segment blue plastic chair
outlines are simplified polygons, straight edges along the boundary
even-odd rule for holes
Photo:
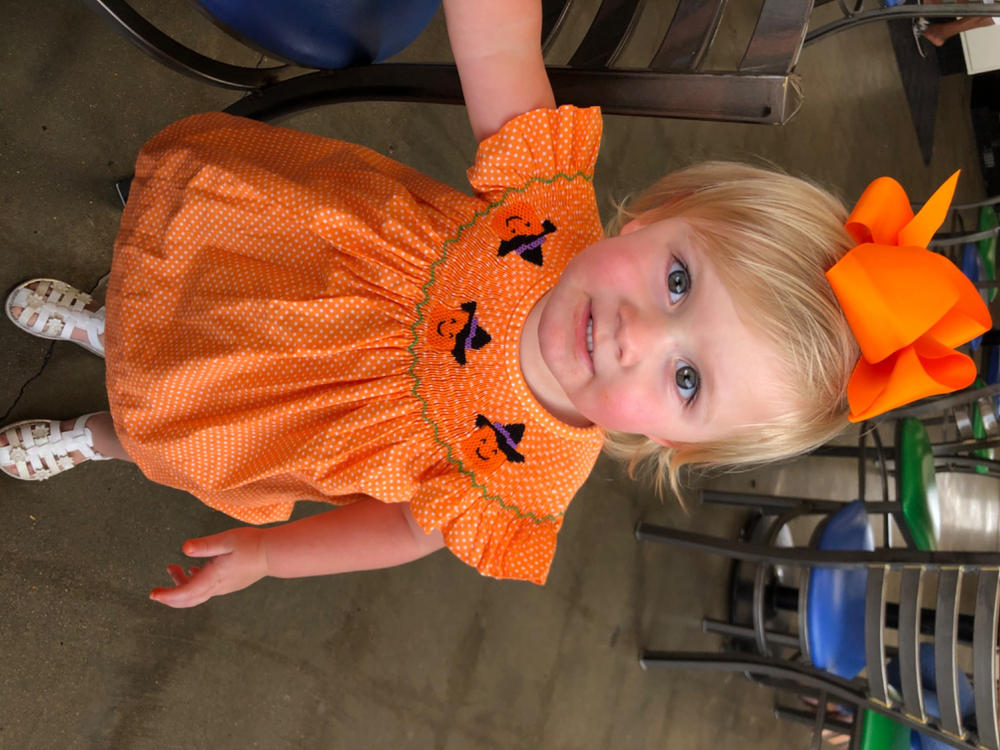
[[[181,73],[217,86],[253,93],[255,99],[280,82],[305,78],[310,71],[342,71],[349,68],[362,70],[397,53],[421,34],[439,8],[442,0],[196,0],[196,4],[215,25],[246,46],[282,63],[269,66],[236,65],[205,55],[181,43],[151,23],[126,0],[84,0],[89,6],[108,21],[122,35],[157,61]],[[407,89],[407,82],[398,75],[390,84]],[[339,100],[348,101],[366,97],[360,90],[357,95],[345,95]],[[313,104],[312,100],[303,102],[303,109]]]
[[[847,679],[856,677],[866,667],[865,640],[865,597],[867,582],[867,569],[813,568],[809,572],[805,624],[810,659],[815,666]],[[874,538],[865,503],[859,499],[847,504],[824,524],[817,540],[819,550],[874,551]],[[901,750],[908,745],[911,730],[887,717],[866,710],[858,750]]]
[[[336,69],[382,61],[396,54],[411,43],[427,26],[440,5],[440,0],[198,0],[199,5],[218,23],[233,35],[258,47],[270,56],[303,66],[321,69]]]
[[[807,593],[806,630],[810,661],[816,666],[847,679],[853,678],[862,671],[866,663],[864,644],[864,619],[867,573],[866,569],[828,568],[814,568],[809,572]],[[817,547],[822,550],[874,550],[874,538],[864,501],[856,500],[846,504],[824,524],[817,542]]]
[[[810,570],[806,627],[811,660],[814,665],[847,679],[856,677],[866,665],[864,620],[867,571],[863,569],[815,568]],[[854,501],[830,518],[822,530],[816,546],[822,550],[845,550],[874,551],[873,535],[864,502]],[[948,745],[866,710],[860,750],[882,750],[872,743],[904,744],[903,734],[910,734],[910,750],[946,750]],[[933,643],[922,643],[920,647],[920,666],[925,709],[930,716],[940,718],[937,696]],[[974,716],[974,702],[971,684],[964,673],[956,671],[962,717],[968,719]],[[886,668],[890,683],[900,690],[899,661],[891,660]],[[878,731],[867,731],[876,723]]]

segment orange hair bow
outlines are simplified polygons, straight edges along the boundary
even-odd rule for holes
[[[872,182],[862,195],[844,226],[858,244],[826,273],[862,353],[848,384],[849,420],[859,422],[924,397],[955,391],[972,384],[977,372],[972,359],[954,349],[992,328],[989,310],[975,287],[949,259],[925,248],[944,220],[957,184],[958,171],[937,190],[915,216],[902,185],[886,176]]]

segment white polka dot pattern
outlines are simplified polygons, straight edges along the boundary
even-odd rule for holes
[[[517,367],[517,339],[526,314],[574,253],[601,236],[590,178],[600,139],[600,112],[566,108],[523,114],[482,145],[468,177],[478,195],[471,198],[363,147],[215,113],[184,119],[153,138],[142,150],[116,246],[107,302],[107,382],[112,413],[126,449],[150,479],[187,490],[218,510],[252,524],[286,520],[298,499],[337,502],[337,496],[364,493],[389,503],[408,501],[424,530],[441,529],[452,552],[487,575],[544,582],[565,507],[592,467],[602,441],[598,429],[576,430],[553,420],[530,396]],[[464,303],[476,296],[476,317],[491,339],[459,363],[455,354],[426,342],[431,308]],[[516,252],[500,257],[493,218],[513,201],[525,202],[556,227],[539,243],[544,262],[538,266]],[[507,435],[524,459],[481,472],[457,459],[479,413],[498,427],[525,424],[519,441]]]

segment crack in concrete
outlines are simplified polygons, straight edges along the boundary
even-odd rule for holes
[[[0,418],[0,424],[5,424],[8,417],[14,411],[29,385],[42,374],[50,359],[53,351],[53,346],[55,342],[51,342],[48,347],[41,366],[36,373],[27,379],[22,385],[12,404]]]

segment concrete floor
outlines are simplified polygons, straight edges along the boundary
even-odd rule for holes
[[[115,462],[87,465],[47,483],[0,482],[0,748],[7,750],[99,748],[163,750],[167,748],[616,748],[806,747],[807,731],[772,719],[770,692],[734,676],[640,671],[639,648],[715,648],[697,627],[703,614],[723,615],[726,566],[721,561],[634,542],[631,529],[638,518],[731,536],[741,521],[733,512],[662,501],[603,459],[569,513],[547,587],[486,580],[445,553],[393,570],[322,579],[265,582],[192,610],[172,611],[147,601],[148,589],[166,583],[165,564],[179,560],[182,540],[228,528],[233,522],[177,491],[149,483],[133,466]],[[107,271],[119,216],[110,181],[128,172],[141,143],[174,118],[227,105],[235,96],[163,69],[118,37],[79,2],[6,4],[0,38],[5,74],[0,100],[0,222],[4,238],[0,289],[34,276],[56,276],[85,289],[97,287]],[[763,159],[817,179],[851,200],[877,174],[896,174],[916,198],[925,196],[958,166],[965,169],[960,198],[982,196],[967,112],[968,80],[957,76],[943,80],[934,161],[926,168],[921,161],[885,29],[875,24],[823,42],[801,55],[806,105],[790,125],[768,127],[608,117],[597,179],[603,209],[677,165],[707,157]],[[462,109],[429,105],[353,104],[320,110],[286,124],[372,146],[456,186],[475,148]],[[5,422],[31,417],[68,417],[105,407],[102,362],[74,345],[53,346],[0,325],[0,414]],[[823,498],[851,491],[851,468],[800,463],[711,481],[718,485],[807,492]],[[183,7],[147,4],[157,15],[208,51],[229,46]],[[408,55],[434,57],[443,40],[438,22]]]

